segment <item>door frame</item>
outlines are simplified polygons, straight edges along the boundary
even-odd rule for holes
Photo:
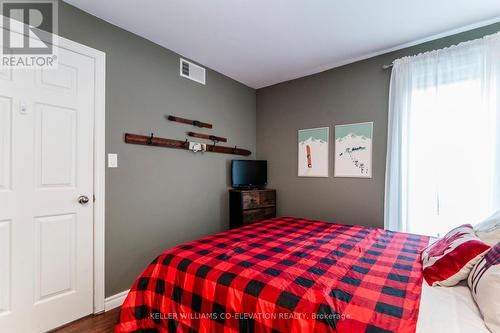
[[[93,313],[96,314],[104,312],[105,296],[105,173],[106,169],[105,130],[105,103],[106,53],[52,33],[55,46],[61,48],[80,54],[93,59],[95,64],[94,75],[94,123],[93,132],[94,136],[93,191],[94,200],[93,223]],[[0,15],[0,31],[4,29],[3,23],[12,19]],[[9,24],[9,27],[16,27],[12,31],[24,35],[24,28],[18,29],[19,25],[15,25]]]

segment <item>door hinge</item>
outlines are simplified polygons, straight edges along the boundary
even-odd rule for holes
[[[96,200],[96,198],[94,194],[93,196],[93,202],[97,201]]]

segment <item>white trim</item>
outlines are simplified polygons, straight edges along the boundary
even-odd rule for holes
[[[104,311],[108,311],[116,308],[121,306],[129,292],[129,290],[125,290],[125,291],[119,293],[112,296],[106,298],[104,304]]]
[[[55,46],[66,49],[83,55],[93,59],[95,64],[94,84],[94,182],[93,186],[95,199],[94,204],[94,221],[93,225],[94,229],[94,263],[93,268],[94,272],[93,285],[93,314],[104,312],[105,306],[105,233],[105,172],[106,168],[105,161],[105,63],[105,53],[79,43],[54,34]],[[9,24],[9,27],[15,27],[14,31],[21,34],[25,33],[16,28],[20,25]],[[4,17],[0,15],[0,26],[3,30]]]
[[[105,287],[105,186],[105,172],[106,170],[105,145],[105,81],[106,63],[105,53],[101,52],[95,56],[95,103],[94,134],[94,193],[95,197],[94,208],[94,314],[104,310]]]
[[[447,37],[472,30],[493,24],[500,22],[500,16],[492,19],[481,21],[480,22],[449,30],[442,33],[436,34],[426,37],[381,50],[373,52],[367,53],[363,55],[331,63],[319,66],[313,69],[305,71],[286,79],[277,82],[254,87],[254,89],[260,89],[311,75],[323,72],[328,70],[364,60],[403,49],[422,44],[431,41]]]

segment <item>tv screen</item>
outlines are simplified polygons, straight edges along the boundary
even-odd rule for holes
[[[232,160],[232,186],[236,188],[241,187],[264,187],[267,183],[267,161],[263,160]]]

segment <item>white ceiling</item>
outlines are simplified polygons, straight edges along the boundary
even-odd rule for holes
[[[314,0],[120,0],[65,0],[65,1],[113,24],[139,35],[254,88],[259,88],[321,71],[398,48],[402,46],[483,25],[500,20],[500,0],[494,0]]]

